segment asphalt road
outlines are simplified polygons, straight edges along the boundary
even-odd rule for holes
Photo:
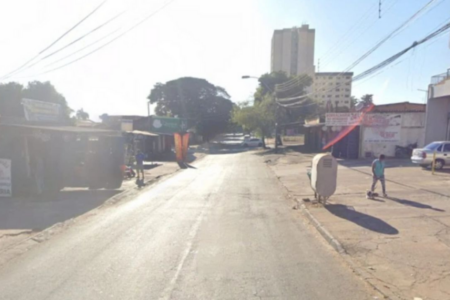
[[[282,188],[260,156],[250,152],[208,156],[196,164],[197,169],[187,169],[142,193],[139,197],[110,208],[102,209],[98,214],[84,218],[62,233],[32,249],[0,270],[0,299],[209,299],[308,299],[359,300],[372,299],[373,292],[342,263],[339,258],[304,224],[298,211],[292,210],[292,203],[282,195]]]

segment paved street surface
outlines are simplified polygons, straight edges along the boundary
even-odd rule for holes
[[[368,274],[368,280],[394,299],[411,299],[446,300],[450,299],[450,171],[438,172],[433,176],[431,172],[412,165],[408,160],[395,160],[387,159],[386,164],[386,182],[389,198],[378,197],[374,200],[365,199],[365,194],[371,183],[370,161],[354,160],[341,161],[338,170],[338,186],[335,194],[331,197],[326,206],[306,204],[312,214],[341,244],[354,261]],[[313,198],[311,187],[306,175],[306,169],[311,163],[312,156],[294,152],[288,152],[282,155],[266,155],[265,159],[291,194],[301,201],[305,198]]]
[[[299,213],[291,208],[293,204],[282,196],[283,189],[269,168],[263,163],[264,158],[252,152],[229,154],[209,155],[195,165],[196,169],[187,169],[143,192],[139,197],[104,209],[95,215],[87,216],[62,233],[36,247],[0,269],[0,299],[229,299],[285,299],[358,300],[373,299],[374,293],[342,263],[339,257],[302,221]]]

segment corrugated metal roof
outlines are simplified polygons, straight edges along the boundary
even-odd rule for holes
[[[373,110],[372,112],[393,112],[397,113],[404,112],[425,112],[426,110],[426,104],[415,103],[405,102],[402,102],[398,103],[393,103],[380,105],[376,105]]]

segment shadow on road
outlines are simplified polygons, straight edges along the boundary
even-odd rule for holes
[[[395,235],[400,232],[395,228],[381,219],[359,212],[344,205],[338,204],[329,204],[324,207],[329,211],[329,212],[338,217],[345,219],[354,223],[362,227],[372,231],[384,234]]]
[[[61,191],[50,196],[35,198],[12,198],[0,200],[0,230],[11,229],[29,229],[35,231],[42,230],[55,224],[81,215],[97,207],[113,196],[121,192],[121,190],[83,190],[78,190]]]
[[[445,212],[445,210],[432,207],[432,206],[424,204],[410,200],[396,198],[392,197],[388,197],[387,199],[398,203],[404,205],[422,209],[429,209],[440,212]]]

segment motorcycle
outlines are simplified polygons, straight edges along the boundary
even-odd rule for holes
[[[126,167],[125,165],[124,174],[124,179],[130,179],[136,177],[136,174],[132,167],[127,165]]]
[[[414,149],[417,148],[417,143],[413,143],[406,146],[400,146],[396,145],[395,150],[395,157],[398,158],[410,158]]]

